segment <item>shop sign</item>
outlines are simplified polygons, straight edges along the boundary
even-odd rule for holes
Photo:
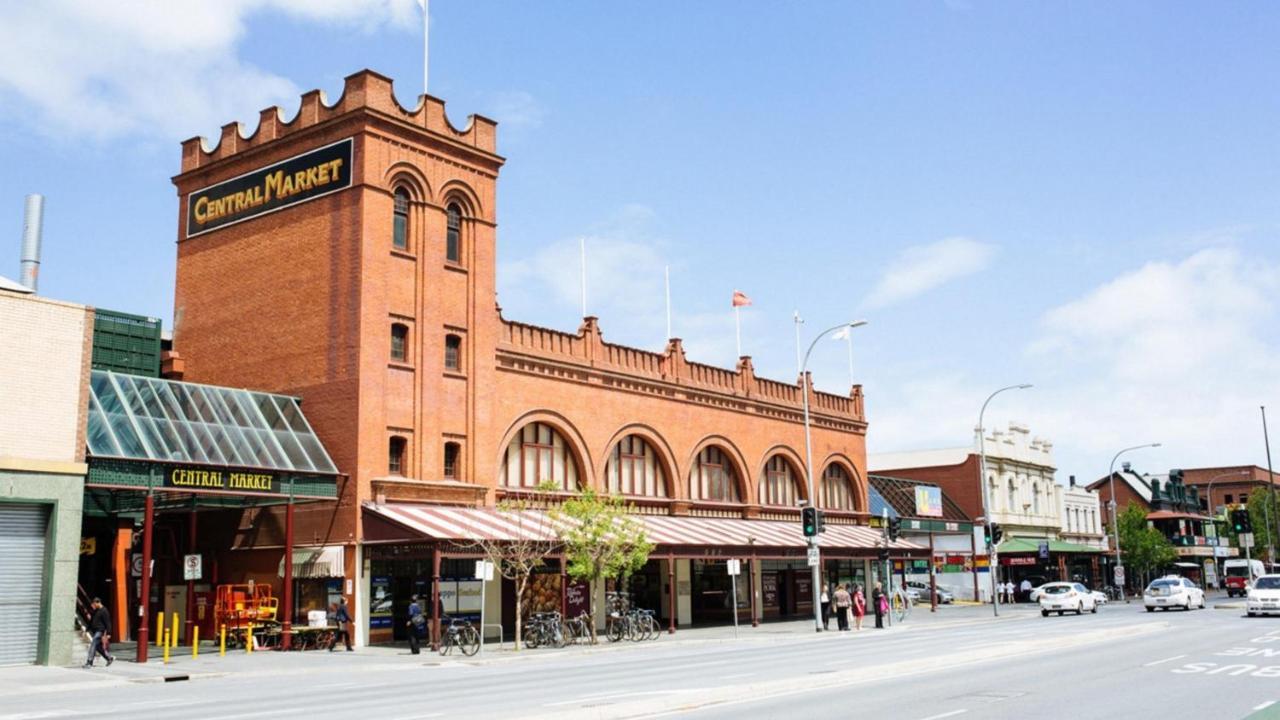
[[[224,468],[194,467],[169,467],[164,474],[164,487],[194,491],[205,490],[232,491],[262,493],[281,493],[280,477],[276,473],[229,470]]]
[[[1048,542],[1040,542],[1038,548],[1038,554],[1040,559],[1045,560],[1049,559],[1050,550]]]
[[[762,588],[763,604],[767,606],[776,606],[778,603],[777,576],[776,572],[762,573]]]
[[[352,180],[353,139],[349,138],[190,193],[187,199],[187,238],[194,237],[203,233],[276,211],[350,187]]]
[[[941,488],[934,486],[915,485],[915,497],[916,515],[923,517],[942,517],[942,511]]]
[[[1037,564],[1037,558],[1033,557],[1001,557],[1001,563],[1008,566],[1033,566]]]
[[[589,612],[589,591],[590,587],[587,582],[579,581],[570,581],[566,587],[566,608],[568,617],[576,617],[583,612]]]
[[[96,537],[81,537],[79,555],[92,556],[96,554]]]
[[[371,593],[371,601],[369,619],[369,629],[388,629],[392,627],[394,610],[391,580],[390,576],[373,576],[370,581]]]

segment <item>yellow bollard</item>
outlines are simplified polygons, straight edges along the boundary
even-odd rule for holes
[[[170,636],[170,645],[176,649],[179,637],[179,617],[176,611],[172,615],[172,632]]]
[[[169,660],[170,652],[170,645],[169,638],[165,636],[165,640],[163,644],[163,660],[164,664],[168,664]],[[167,635],[167,631],[165,634]]]
[[[219,652],[220,656],[225,656],[226,646],[226,625],[222,624],[220,632],[220,641]]]
[[[253,653],[253,624],[249,622],[247,626],[246,643],[246,653]]]
[[[163,611],[157,612],[157,624],[155,640],[157,647],[162,647],[165,645],[164,636],[165,623],[164,622],[164,615]]]
[[[192,659],[198,659],[199,643],[199,625],[193,626],[192,651]]]

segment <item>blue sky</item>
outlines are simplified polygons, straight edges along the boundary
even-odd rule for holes
[[[471,2],[438,0],[432,4],[432,93],[446,100],[455,124],[477,111],[500,121],[499,149],[508,159],[499,188],[500,300],[507,317],[571,330],[578,325],[577,242],[587,237],[589,305],[610,340],[656,349],[663,344],[662,268],[671,265],[675,327],[692,359],[730,365],[734,355],[730,294],[740,288],[756,302],[743,315],[744,348],[761,374],[791,381],[796,374],[792,312],[801,311],[807,340],[819,329],[856,316],[872,321],[855,333],[855,375],[866,387],[872,452],[966,444],[986,393],[1011,382],[1035,382],[1036,389],[1001,397],[989,412],[988,426],[1018,420],[1055,442],[1060,476],[1101,477],[1115,448],[1157,440],[1166,446],[1133,458],[1145,470],[1265,461],[1257,406],[1270,403],[1280,424],[1280,346],[1275,337],[1280,280],[1280,96],[1272,90],[1280,69],[1273,34],[1280,12],[1274,4],[1058,3]],[[42,293],[170,320],[177,205],[170,178],[179,168],[179,141],[239,119],[252,128],[260,108],[279,103],[291,114],[302,91],[317,86],[337,98],[343,76],[366,66],[392,76],[406,106],[421,92],[421,24],[415,0],[244,0],[192,5],[64,0],[35,7],[7,4],[0,12],[0,214],[10,228],[11,251],[0,251],[0,275],[15,276],[23,194],[48,195]],[[843,393],[849,384],[844,345],[823,342],[812,361],[818,387]]]

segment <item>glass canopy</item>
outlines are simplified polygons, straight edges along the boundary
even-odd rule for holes
[[[871,516],[875,517],[879,517],[887,511],[888,517],[893,518],[899,517],[897,510],[889,503],[885,499],[879,491],[873,484],[868,487],[868,503]]]
[[[90,456],[266,469],[291,473],[337,474],[337,469],[301,412],[299,400],[288,396],[95,370],[92,374],[87,439]]]

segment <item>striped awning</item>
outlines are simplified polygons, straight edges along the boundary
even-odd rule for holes
[[[502,540],[529,539],[555,541],[556,533],[549,516],[539,511],[507,512],[489,508],[470,508],[390,503],[385,504],[367,503],[365,509],[433,539],[455,541]],[[736,547],[803,548],[806,544],[799,522],[675,516],[639,515],[652,542],[664,547]],[[827,524],[825,532],[818,537],[818,546],[828,549],[875,550],[883,545],[883,532],[866,526]],[[892,549],[900,551],[924,550],[924,546],[899,539],[890,545]]]
[[[335,578],[340,578],[345,576],[344,548],[340,546],[324,546],[309,548],[294,548],[293,553],[293,564],[292,575],[294,579]],[[284,557],[279,564],[278,577],[284,577]]]

